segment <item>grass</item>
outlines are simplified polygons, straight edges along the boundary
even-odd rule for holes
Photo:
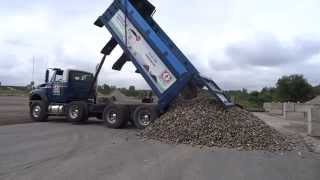
[[[9,87],[5,86],[1,86],[0,89],[0,96],[27,96],[29,93],[29,91],[25,89],[19,88]]]

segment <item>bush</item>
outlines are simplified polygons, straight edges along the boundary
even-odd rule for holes
[[[302,75],[293,75],[289,76],[284,76],[278,80],[277,84],[276,85],[276,91],[278,100],[282,102],[304,102],[309,100],[313,98],[314,97],[313,88]]]

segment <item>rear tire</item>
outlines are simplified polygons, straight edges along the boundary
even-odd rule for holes
[[[157,110],[154,106],[140,106],[136,108],[133,114],[133,122],[135,126],[139,129],[143,129],[150,125],[152,123],[158,118],[159,114]]]
[[[126,107],[124,106],[119,105],[115,105],[111,104],[104,109],[103,115],[103,119],[107,127],[115,129],[119,129],[125,126],[128,122],[128,111]]]
[[[74,101],[69,104],[67,110],[67,117],[68,121],[72,122],[73,123],[82,123],[88,120],[88,110],[87,103],[80,101]]]
[[[48,112],[47,114],[48,109],[48,105],[45,102],[41,101],[33,101],[31,102],[30,111],[30,116],[33,121],[39,122],[43,122],[47,121],[48,117]]]

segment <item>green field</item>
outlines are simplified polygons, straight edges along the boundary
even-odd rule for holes
[[[0,89],[0,96],[27,96],[29,94],[29,90],[27,88],[23,87],[6,86],[1,86]]]

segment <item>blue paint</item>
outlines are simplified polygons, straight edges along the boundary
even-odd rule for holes
[[[200,88],[207,87],[211,94],[217,98],[223,105],[228,106],[233,105],[216,84],[215,82],[209,79],[201,77],[197,70],[188,59],[167,35],[157,24],[151,17],[146,19],[142,17],[132,4],[127,0],[115,0],[100,18],[101,21],[129,57],[132,62],[142,75],[151,88],[159,98],[159,109],[164,111],[168,106],[190,82],[197,84]],[[129,51],[126,46],[117,35],[115,31],[109,24],[110,21],[120,9],[123,13],[127,12],[127,18],[140,33],[153,50],[172,73],[173,73],[177,80],[169,89],[162,93],[158,89],[156,84],[155,84],[141,67],[139,63]]]

